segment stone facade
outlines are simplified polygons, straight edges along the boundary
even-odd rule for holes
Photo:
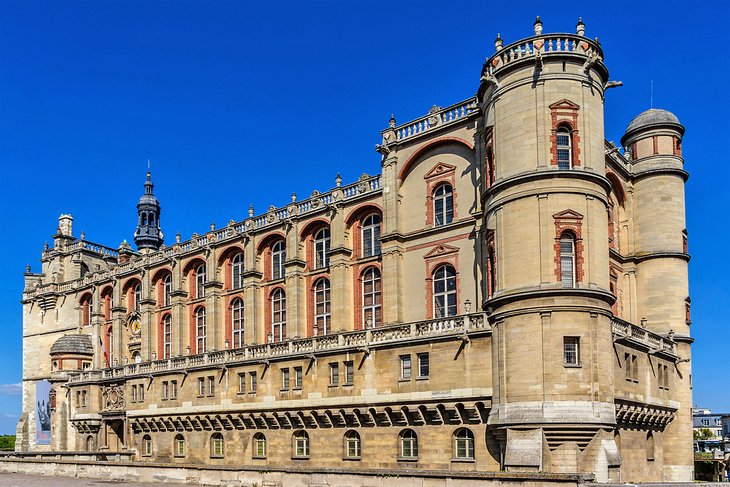
[[[684,129],[670,112],[650,109],[631,123],[618,148],[604,137],[604,92],[611,85],[600,44],[584,36],[582,21],[574,34],[544,34],[538,18],[534,36],[505,46],[500,37],[482,69],[477,95],[447,108],[433,107],[426,116],[399,126],[393,118],[381,135],[382,172],[311,196],[243,219],[168,246],[161,245],[160,213],[148,173],[139,226],[152,228],[137,253],[125,242],[116,250],[73,236],[71,215],[61,215],[53,246],[43,251],[41,273],[27,272],[24,294],[23,415],[18,426],[19,450],[133,452],[134,462],[267,469],[295,466],[368,471],[456,471],[594,475],[600,481],[688,481],[692,479],[691,367],[683,163],[680,147]],[[53,399],[51,445],[35,444],[36,382],[50,379]],[[95,353],[74,349],[63,335],[90,335]]]

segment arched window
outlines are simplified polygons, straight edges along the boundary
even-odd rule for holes
[[[363,327],[374,326],[378,325],[382,323],[381,305],[381,277],[380,272],[376,267],[372,267],[364,272],[362,283],[362,311]]]
[[[109,321],[111,318],[111,309],[113,306],[113,299],[112,295],[113,291],[109,288],[102,293],[103,307],[103,312],[104,320]]]
[[[218,432],[211,434],[210,445],[210,454],[211,458],[220,458],[224,457],[224,439],[222,434]]]
[[[201,264],[196,268],[195,273],[196,284],[195,289],[195,298],[201,298],[205,296],[205,290],[204,286],[206,282],[206,268],[205,264]]]
[[[433,309],[435,318],[441,318],[456,315],[457,309],[456,280],[456,270],[450,265],[441,265],[433,272]]]
[[[196,334],[196,347],[195,354],[205,353],[207,349],[207,334],[206,313],[206,309],[202,306],[197,308],[195,312]]]
[[[182,434],[177,434],[174,439],[173,449],[173,453],[175,457],[184,457],[186,454],[186,448],[185,439]]]
[[[271,341],[283,341],[286,337],[286,297],[285,292],[281,289],[276,289],[271,296],[272,328]]]
[[[381,219],[380,215],[376,213],[371,213],[362,220],[362,257],[368,257],[380,254],[380,225]]]
[[[653,432],[649,431],[646,438],[646,459],[649,461],[653,461],[655,458],[655,446]]]
[[[140,311],[141,309],[142,290],[141,283],[138,283],[134,286],[133,291],[133,309],[136,311]]]
[[[564,233],[560,238],[560,258],[561,282],[563,288],[572,288],[575,284],[575,241],[572,235],[568,233]]]
[[[453,221],[453,192],[452,187],[448,184],[443,184],[438,186],[433,195],[434,215],[434,222],[435,226],[440,226],[448,224]]]
[[[151,456],[152,454],[153,447],[152,440],[151,436],[147,434],[143,436],[142,447],[143,456]]]
[[[108,358],[109,362],[108,365],[111,366],[115,365],[114,362],[114,338],[113,329],[110,325],[107,335],[108,345]]]
[[[557,141],[557,153],[558,169],[570,169],[572,166],[572,158],[571,135],[570,130],[567,126],[562,126],[557,129],[556,139]]]
[[[243,347],[244,341],[244,301],[240,298],[236,298],[232,301],[231,308],[231,344],[232,348],[239,348]]]
[[[400,458],[409,459],[417,459],[418,455],[418,440],[415,431],[410,429],[406,429],[400,432],[399,437],[400,449],[399,454]]]
[[[310,452],[309,447],[309,436],[306,431],[300,430],[300,431],[293,433],[293,457],[305,458],[309,456]]]
[[[286,258],[286,251],[285,244],[283,240],[279,240],[273,245],[271,249],[272,255],[272,279],[279,279],[285,277],[285,269],[284,265]]]
[[[141,224],[142,226],[146,226],[147,224],[147,213],[144,213],[144,211],[141,215]]]
[[[323,228],[316,232],[314,239],[315,269],[325,268],[329,266],[330,235],[330,231],[329,228]]]
[[[95,439],[93,435],[89,435],[86,439],[86,451],[88,452],[92,452],[96,450],[96,444]]]
[[[135,363],[140,363],[142,362],[142,358],[140,353],[138,351],[134,351],[132,355],[132,361]]]
[[[82,309],[82,325],[87,326],[91,324],[93,307],[93,300],[90,294],[83,298],[81,305]]]
[[[172,314],[166,314],[163,318],[162,326],[163,330],[163,343],[162,358],[164,359],[171,358],[172,354]]]
[[[243,287],[243,253],[237,253],[233,258],[231,262],[231,289],[239,289]]]
[[[461,459],[474,459],[474,435],[468,428],[460,428],[453,434],[454,448],[454,453],[453,451],[454,458]]]
[[[349,430],[344,436],[344,453],[346,459],[361,459],[361,441],[360,436],[355,430]]]
[[[172,275],[167,273],[163,279],[163,306],[171,306],[172,281]]]
[[[331,318],[330,303],[330,284],[328,279],[322,278],[315,282],[314,291],[314,335],[325,335],[329,333],[331,325],[330,322]]]
[[[253,458],[266,458],[266,436],[262,433],[256,433],[253,437],[253,447],[252,454]]]

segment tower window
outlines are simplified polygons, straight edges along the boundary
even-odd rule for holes
[[[580,366],[580,346],[579,348],[580,341],[580,337],[564,337],[563,343],[564,359],[564,365],[571,366]]]
[[[569,128],[564,126],[562,126],[557,129],[556,137],[557,147],[557,153],[558,169],[570,169],[572,166],[572,157],[571,136]]]
[[[454,206],[453,205],[453,188],[448,184],[443,184],[438,187],[434,193],[434,197],[433,201],[434,207],[434,222],[435,226],[440,226],[448,224],[453,221]]]
[[[575,284],[575,241],[572,235],[565,233],[560,238],[560,260],[561,282],[563,288],[572,288]]]

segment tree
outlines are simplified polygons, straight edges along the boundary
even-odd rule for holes
[[[693,431],[693,436],[695,440],[706,440],[713,437],[714,435],[712,431],[710,429],[706,428],[701,428],[701,429]]]

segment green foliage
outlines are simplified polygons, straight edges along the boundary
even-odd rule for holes
[[[15,440],[17,438],[13,435],[0,435],[0,451],[13,451],[15,447]]]
[[[695,440],[705,440],[713,437],[714,436],[711,430],[707,428],[701,428],[701,429],[693,431],[693,436]]]

